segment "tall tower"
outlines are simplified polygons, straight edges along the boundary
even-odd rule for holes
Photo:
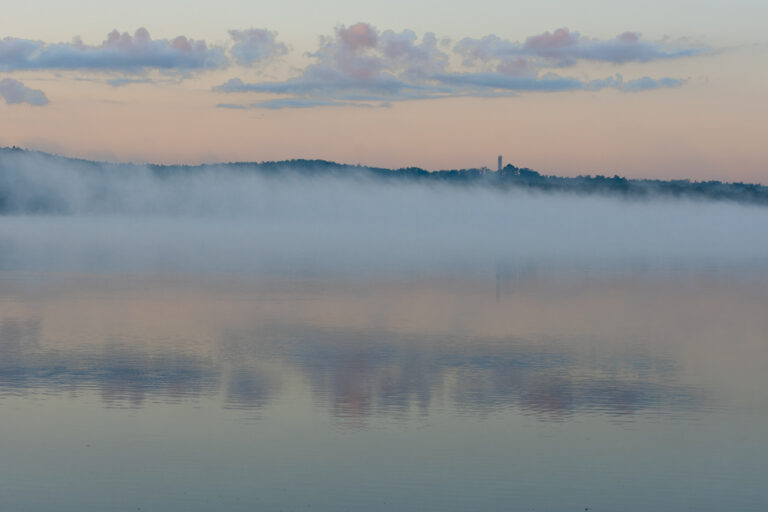
[[[497,171],[501,171],[502,169],[502,157],[500,154],[498,157],[498,166]]]

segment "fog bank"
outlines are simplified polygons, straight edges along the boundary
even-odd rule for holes
[[[375,180],[362,173],[304,174],[287,170],[269,175],[226,167],[182,170],[161,175],[144,166],[94,165],[88,162],[60,161],[33,154],[22,154],[12,166],[6,158],[0,172],[5,214],[0,217],[0,270],[259,273],[370,272],[426,273],[437,272],[513,272],[533,268],[575,269],[721,267],[762,265],[768,262],[768,209],[723,202],[696,202],[668,200],[631,201],[610,197],[535,193],[464,185]]]

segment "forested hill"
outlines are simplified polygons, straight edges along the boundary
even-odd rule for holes
[[[255,173],[267,177],[316,177],[329,176],[392,182],[444,183],[459,186],[477,186],[510,189],[581,194],[597,194],[639,199],[655,197],[727,201],[764,205],[768,205],[768,186],[738,182],[632,179],[617,176],[609,177],[598,175],[567,177],[544,175],[530,169],[506,165],[500,172],[477,168],[451,170],[429,171],[416,167],[393,169],[341,164],[323,160],[290,160],[270,162],[238,162],[192,166],[178,165],[148,165],[108,163],[69,158],[12,147],[0,149],[0,212],[7,212],[14,201],[18,186],[45,186],[40,177],[56,177],[60,168],[62,178],[69,172],[96,174],[103,179],[114,173],[124,180],[133,173],[148,173],[162,179],[205,173],[228,171],[240,173]]]

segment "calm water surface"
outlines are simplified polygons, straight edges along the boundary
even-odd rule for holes
[[[543,275],[384,278],[132,276],[9,271],[0,275],[0,507],[9,511],[208,511],[212,510],[583,511],[768,511],[768,397],[768,278],[754,268],[745,274],[719,272],[549,276]]]

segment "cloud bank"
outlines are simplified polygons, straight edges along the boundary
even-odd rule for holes
[[[132,35],[126,32],[121,33],[116,30],[110,32],[105,40],[99,45],[87,45],[77,38],[72,43],[59,43],[51,44],[38,41],[10,38],[0,39],[0,70],[8,71],[27,70],[75,70],[108,71],[130,73],[141,73],[151,69],[182,73],[223,67],[227,61],[223,49],[216,46],[210,46],[204,41],[194,40],[182,35],[170,40],[166,39],[154,40],[146,29],[140,28]]]
[[[470,65],[495,61],[499,65],[516,69],[523,63],[527,66],[551,66],[560,67],[573,66],[579,61],[593,61],[620,64],[635,62],[645,62],[694,56],[702,53],[704,48],[676,47],[665,43],[646,41],[641,38],[641,34],[634,32],[625,32],[608,41],[588,38],[566,28],[560,28],[553,32],[547,32],[529,37],[523,43],[503,39],[495,35],[490,35],[479,39],[465,38],[455,45],[454,51],[462,57],[465,64]]]
[[[666,41],[646,41],[637,32],[624,32],[609,40],[588,38],[566,28],[531,36],[522,41],[515,41],[492,34],[479,38],[465,38],[455,43],[429,32],[420,36],[412,31],[380,30],[370,24],[361,22],[349,26],[339,25],[331,35],[321,37],[317,50],[306,54],[312,61],[287,79],[250,82],[236,76],[213,88],[218,93],[256,93],[264,96],[245,103],[221,102],[219,106],[227,108],[307,108],[325,106],[386,106],[399,101],[462,97],[498,97],[533,92],[595,91],[605,89],[633,92],[679,86],[685,82],[685,78],[645,76],[625,82],[620,74],[598,78],[563,75],[562,70],[584,62],[599,62],[626,65],[697,56],[705,52],[704,47],[686,47]],[[229,29],[229,43],[211,44],[182,35],[169,39],[153,39],[145,28],[140,28],[132,34],[113,30],[102,43],[88,45],[78,38],[67,44],[9,37],[0,40],[0,72],[39,70],[113,74],[105,83],[115,87],[136,83],[154,82],[151,72],[182,79],[190,75],[235,66],[251,69],[279,60],[289,53],[289,46],[268,28]]]
[[[703,48],[679,47],[668,43],[644,41],[638,33],[625,32],[610,40],[590,39],[564,28],[530,37],[523,42],[515,42],[491,35],[478,39],[464,39],[452,46],[449,41],[441,41],[431,32],[420,37],[412,31],[380,31],[368,23],[358,23],[351,26],[339,26],[333,35],[321,38],[319,49],[310,55],[314,60],[296,76],[282,81],[245,82],[237,77],[215,87],[214,91],[226,93],[259,93],[280,95],[284,98],[253,102],[239,107],[283,108],[328,105],[354,105],[358,102],[381,102],[472,96],[492,97],[527,92],[555,92],[612,88],[617,90],[634,92],[682,85],[685,79],[666,77],[656,78],[646,77],[625,82],[620,74],[593,80],[559,75],[553,70],[573,66],[582,61],[606,62],[618,65],[696,56],[704,52]],[[451,66],[452,57],[460,57],[461,67]]]
[[[71,70],[113,72],[131,74],[140,74],[152,70],[181,74],[226,67],[235,63],[245,66],[250,66],[280,57],[288,53],[288,45],[277,40],[277,33],[264,29],[251,28],[243,30],[230,30],[229,34],[233,43],[230,48],[220,45],[210,45],[202,40],[195,40],[182,35],[169,39],[153,39],[145,28],[140,28],[133,34],[113,30],[100,45],[89,45],[76,38],[70,43],[48,43],[41,41],[7,37],[0,40],[0,70],[8,72],[27,70]]]

